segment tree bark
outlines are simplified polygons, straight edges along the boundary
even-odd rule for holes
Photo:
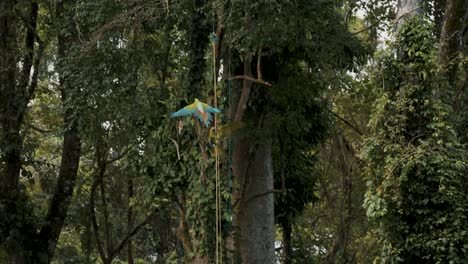
[[[399,0],[398,2],[396,20],[395,31],[398,31],[401,26],[403,23],[406,17],[414,15],[418,15],[422,14],[421,4],[421,0]]]
[[[34,63],[35,69],[40,64],[41,52],[34,56],[34,50],[36,23],[38,8],[37,3],[29,2],[25,7],[30,16],[24,21],[24,28],[19,27],[20,22],[18,14],[16,13],[17,1],[13,0],[0,1],[0,138],[0,162],[1,166],[0,171],[0,213],[3,217],[0,223],[0,245],[4,245],[9,263],[27,263],[28,251],[31,245],[30,241],[35,239],[34,228],[29,220],[28,212],[23,209],[24,199],[23,194],[20,190],[19,181],[21,169],[21,158],[23,146],[23,139],[20,132],[27,106],[37,83],[37,69],[31,78],[31,69]],[[23,28],[25,32],[24,46],[19,44],[22,33],[16,31]],[[20,60],[22,62],[21,67],[17,66]],[[22,57],[19,51],[24,52]]]
[[[434,10],[433,14],[434,18],[435,28],[434,32],[435,32],[437,38],[440,38],[440,36],[442,29],[444,17],[444,13],[446,8],[446,4],[447,0],[434,0]]]
[[[0,134],[1,138],[0,143],[0,155],[2,167],[0,173],[0,214],[3,218],[0,223],[1,232],[0,235],[0,244],[10,235],[10,228],[15,220],[16,212],[16,201],[19,195],[18,182],[21,165],[20,155],[22,146],[21,147],[20,125],[16,117],[18,105],[16,81],[17,73],[16,65],[17,61],[17,44],[16,20],[14,12],[16,1],[12,0],[0,1]]]
[[[129,236],[127,247],[127,258],[128,264],[134,264],[133,252],[132,245],[132,240],[130,236],[131,233],[133,228],[133,208],[131,204],[131,200],[133,196],[134,191],[133,188],[133,180],[131,175],[127,175],[127,187],[128,199],[127,204],[128,202],[127,221],[127,236]]]
[[[52,259],[58,240],[66,218],[73,193],[78,172],[79,162],[81,151],[81,143],[78,130],[78,121],[71,104],[75,102],[72,92],[73,88],[69,77],[64,69],[63,61],[57,65],[60,76],[61,102],[65,110],[63,115],[64,123],[64,136],[59,174],[53,195],[50,201],[46,217],[39,234],[39,242],[38,249],[33,254],[33,262],[38,263],[49,263]],[[58,36],[58,57],[64,61],[69,55],[71,45],[72,47],[74,35],[69,32],[71,28],[62,28]],[[67,25],[66,21],[72,20],[73,16],[71,9],[74,1],[62,1],[57,4],[57,15],[61,25]]]
[[[265,131],[265,111],[259,103],[254,111],[248,104],[252,83],[249,79],[243,79],[242,85],[233,82],[230,118],[235,121],[241,121],[249,125],[233,134],[232,165],[234,188],[232,200],[234,210],[233,223],[233,232],[234,250],[233,258],[235,263],[275,263],[275,250],[274,211],[272,155],[272,138],[265,132],[262,138],[258,138],[258,131]],[[239,75],[251,76],[252,58],[244,58],[244,62],[240,63],[234,74]],[[266,90],[262,90],[258,95],[267,101]],[[263,100],[255,100],[255,103]]]
[[[468,4],[465,0],[447,0],[443,24],[440,39],[440,45],[439,56],[441,64],[445,68],[449,83],[453,87],[455,83],[456,75],[458,64],[457,56],[461,48],[461,41],[463,28],[465,27],[466,15]]]
[[[234,209],[234,227],[237,232],[236,237],[236,250],[239,251],[241,262],[245,264],[252,263],[275,263],[274,242],[274,211],[273,194],[271,191],[273,187],[272,152],[271,141],[263,142],[257,146],[250,140],[242,139],[237,135],[234,140],[233,155],[233,171],[235,184],[237,188],[236,192],[233,197],[235,201],[239,200]],[[249,199],[254,196],[258,196],[253,199]]]

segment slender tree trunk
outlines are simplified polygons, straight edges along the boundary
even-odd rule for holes
[[[292,226],[290,222],[286,221],[282,223],[281,222],[283,234],[281,235],[283,236],[282,243],[282,247],[283,255],[282,264],[292,264],[292,247],[291,240],[292,230]]]
[[[133,253],[132,244],[132,240],[130,235],[133,229],[133,211],[131,203],[131,198],[132,200],[134,190],[133,189],[133,180],[131,176],[132,175],[128,175],[127,183],[128,193],[128,201],[127,222],[127,236],[129,236],[127,247],[127,258],[128,264],[134,264]]]
[[[70,48],[73,43],[73,34],[69,34],[70,28],[62,28],[58,37],[58,55],[61,61],[58,66],[60,77],[61,100],[65,110],[63,115],[64,123],[64,136],[59,174],[53,195],[50,201],[45,221],[40,231],[39,237],[40,249],[33,253],[33,262],[38,263],[48,263],[52,260],[58,240],[66,218],[73,193],[79,165],[79,161],[81,153],[81,144],[78,129],[78,121],[71,104],[75,103],[74,96],[72,94],[73,89],[69,77],[64,69],[64,61],[69,56]],[[61,25],[67,25],[66,21],[71,21],[73,16],[71,9],[73,5],[73,1],[62,1],[57,4],[57,15]]]

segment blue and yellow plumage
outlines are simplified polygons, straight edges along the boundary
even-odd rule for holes
[[[205,103],[201,102],[196,98],[192,104],[188,105],[181,109],[176,112],[172,113],[170,116],[171,118],[176,117],[188,115],[194,114],[207,128],[209,126],[212,120],[211,114],[209,113],[220,113],[221,111],[220,109],[212,107]]]

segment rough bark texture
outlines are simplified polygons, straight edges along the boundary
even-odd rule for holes
[[[4,246],[9,263],[27,263],[28,254],[27,252],[35,235],[34,228],[29,221],[29,212],[23,209],[25,199],[20,191],[19,180],[21,168],[21,159],[23,144],[23,139],[21,133],[21,126],[27,109],[27,105],[37,83],[37,73],[31,77],[33,62],[36,69],[40,61],[40,56],[34,57],[34,35],[38,10],[38,4],[31,2],[25,3],[30,15],[23,21],[19,19],[16,13],[17,0],[0,1],[0,137],[0,214],[2,218],[0,222],[0,245]],[[24,28],[24,33],[17,31]],[[21,67],[17,64],[21,61]],[[18,26],[24,24],[23,28]]]
[[[131,200],[133,196],[134,191],[133,188],[133,180],[131,175],[128,175],[127,184],[127,193],[128,197],[127,204],[128,202],[127,221],[127,236],[129,236],[129,238],[133,228],[133,208],[131,204]],[[128,239],[127,252],[127,260],[128,264],[134,264],[132,240],[131,238]]]
[[[70,113],[65,113],[65,124],[68,124],[69,129],[65,131],[62,152],[62,157],[59,175],[53,196],[50,202],[46,219],[41,229],[39,238],[43,245],[47,245],[46,250],[38,252],[38,257],[41,263],[47,263],[52,259],[62,228],[64,224],[72,197],[78,170],[81,147],[76,122],[71,120]]]
[[[9,236],[9,228],[14,220],[16,213],[16,206],[15,202],[18,196],[18,182],[20,167],[21,138],[19,132],[20,127],[16,115],[17,111],[16,88],[16,71],[17,55],[16,24],[14,12],[14,7],[17,1],[11,0],[0,1],[0,134],[1,138],[0,143],[1,166],[0,177],[0,214],[2,217],[0,224],[0,243],[4,242],[6,237]]]
[[[233,221],[233,233],[229,243],[234,243],[234,251],[230,256],[235,263],[275,263],[274,230],[274,210],[272,156],[272,141],[265,131],[265,110],[259,102],[268,100],[267,90],[260,90],[259,96],[264,100],[251,98],[252,81],[243,78],[243,82],[233,82],[230,118],[236,121],[240,121],[251,124],[233,134],[232,165],[234,187],[232,199],[234,212]],[[238,61],[238,65],[230,75],[237,75],[252,76],[252,58],[244,58],[244,63]],[[257,105],[254,110],[246,103],[250,100]],[[265,134],[260,138],[259,133]]]
[[[434,0],[434,9],[432,14],[434,17],[435,28],[434,32],[435,32],[437,38],[439,38],[442,30],[443,23],[444,17],[444,13],[446,6],[446,4],[447,0]]]
[[[266,142],[256,146],[250,141],[237,139],[234,144],[233,155],[233,164],[234,179],[236,183],[241,185],[240,190],[234,197],[240,200],[235,209],[234,223],[235,227],[238,232],[238,244],[237,249],[244,264],[253,263],[275,263],[274,244],[274,203],[272,189],[273,189],[272,152],[271,142]],[[256,198],[250,199],[255,196]]]
[[[447,72],[447,76],[450,84],[452,87],[454,85],[458,64],[457,55],[461,48],[461,41],[463,28],[465,27],[465,20],[468,4],[465,0],[447,0],[442,29],[440,39],[440,46],[439,55],[442,66],[446,68]]]
[[[422,13],[421,4],[421,0],[399,0],[398,2],[396,20],[395,30],[398,30],[402,24],[405,18],[405,17],[413,15],[419,15]]]
[[[33,255],[34,261],[38,263],[49,263],[53,256],[61,231],[65,221],[74,190],[78,169],[81,152],[81,144],[78,129],[78,120],[72,109],[68,104],[73,102],[71,94],[72,86],[66,74],[64,74],[63,65],[59,63],[61,94],[62,103],[65,109],[64,116],[64,136],[59,174],[53,195],[50,201],[46,217],[39,234],[38,242],[39,241],[38,249]],[[72,45],[72,38],[73,34],[66,34],[67,29],[60,31],[58,38],[58,54],[61,59],[65,59],[68,55],[70,46]],[[70,6],[74,2],[72,1],[58,3],[57,8],[57,14],[61,25],[66,25],[65,21],[70,21],[72,17]]]

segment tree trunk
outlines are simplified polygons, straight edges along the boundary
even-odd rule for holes
[[[63,63],[59,63],[58,67],[60,75],[61,98],[64,109],[64,136],[59,174],[53,195],[50,201],[45,221],[40,231],[39,238],[40,243],[39,250],[33,253],[33,261],[36,263],[49,263],[52,259],[58,240],[66,218],[70,203],[72,198],[79,165],[79,161],[81,153],[81,144],[78,129],[78,120],[71,105],[75,102],[72,95],[72,85],[66,72],[63,67]],[[63,60],[69,56],[70,45],[72,47],[73,34],[69,34],[69,28],[60,30],[58,38],[58,54],[60,59]],[[57,15],[62,25],[67,25],[66,21],[71,21],[73,14],[70,7],[74,1],[62,2],[57,4]]]
[[[127,204],[128,202],[127,221],[127,236],[129,237],[127,247],[127,258],[128,264],[134,264],[133,254],[132,249],[132,239],[130,235],[133,229],[133,212],[131,202],[132,197],[134,192],[133,187],[133,180],[131,175],[127,175],[127,181],[128,199]]]
[[[446,8],[446,4],[447,0],[434,0],[434,11],[433,15],[434,17],[434,21],[435,27],[434,32],[437,38],[440,38],[441,33],[443,24],[444,17],[444,13]]]
[[[439,57],[442,65],[446,70],[449,83],[453,88],[455,82],[458,65],[457,56],[461,47],[461,40],[463,28],[465,27],[466,15],[468,4],[465,0],[447,0],[443,24],[440,39],[440,44]]]
[[[233,134],[232,164],[231,166],[233,173],[234,188],[232,200],[234,210],[233,223],[233,232],[234,250],[233,258],[235,263],[275,263],[275,248],[273,180],[272,157],[272,144],[271,135],[265,131],[265,114],[262,105],[258,104],[254,112],[248,105],[252,83],[249,79],[244,79],[242,85],[233,82],[230,118],[236,122],[240,121],[252,124]],[[233,71],[238,74],[250,77],[252,76],[252,60],[245,58],[243,64],[239,62],[239,68]],[[265,103],[268,99],[266,95],[267,90],[261,90],[258,96],[263,97]],[[256,134],[263,133],[261,138]]]
[[[0,2],[0,138],[0,162],[1,166],[0,171],[0,214],[2,218],[0,224],[0,245],[4,245],[9,263],[27,263],[28,255],[26,246],[31,246],[36,234],[30,220],[29,212],[23,208],[25,200],[19,186],[19,180],[21,168],[21,157],[23,145],[23,139],[20,132],[27,106],[35,87],[37,75],[30,75],[33,62],[36,69],[40,61],[40,57],[34,56],[34,44],[38,4],[29,1],[27,7],[30,15],[25,20],[24,28],[19,27],[20,21],[16,13],[17,1],[8,0]],[[25,29],[25,46],[20,45],[17,29]],[[17,64],[20,60],[22,63],[20,68]],[[24,54],[19,54],[20,50]]]
[[[22,142],[20,132],[20,124],[17,117],[18,103],[18,96],[16,84],[16,77],[17,73],[16,64],[18,62],[17,51],[17,42],[16,21],[14,13],[14,8],[17,2],[13,0],[0,1],[0,137],[0,167],[0,208],[0,246],[5,242],[6,248],[10,263],[22,263],[17,253],[22,251],[22,245],[20,235],[16,228],[15,222],[19,221],[17,213],[17,202],[20,196],[18,183],[21,166],[21,154]]]
[[[283,235],[282,247],[282,251],[283,255],[282,264],[292,264],[292,247],[291,240],[292,230],[292,226],[290,222],[286,221],[282,223],[281,222]]]
[[[10,236],[10,228],[15,221],[16,213],[16,203],[19,193],[18,182],[21,165],[20,155],[22,146],[21,147],[20,125],[17,119],[17,114],[18,106],[16,80],[17,71],[16,67],[17,59],[17,41],[16,22],[14,10],[17,1],[11,0],[0,1],[0,134],[1,138],[0,143],[1,166],[0,171],[0,214],[2,217],[0,224],[0,244],[4,242],[6,237]]]
[[[64,120],[65,118],[64,126],[70,128],[65,130],[64,135],[64,141],[62,151],[62,157],[59,175],[53,196],[50,202],[45,222],[41,229],[39,237],[42,244],[47,246],[46,251],[42,251],[37,254],[40,263],[49,263],[53,256],[61,231],[65,221],[73,193],[78,170],[81,146],[77,128],[76,121],[71,118],[71,113],[65,113]],[[62,95],[64,104],[67,97]]]
[[[233,156],[233,167],[234,179],[237,189],[234,195],[235,208],[234,211],[234,225],[237,232],[236,236],[236,250],[239,251],[242,264],[255,263],[275,263],[274,241],[275,243],[274,220],[273,179],[272,162],[272,150],[271,141],[263,142],[256,147],[252,140],[242,139],[238,136],[234,139]]]
[[[414,15],[418,15],[422,14],[421,1],[422,0],[399,0],[398,2],[396,20],[395,30],[396,32],[400,28],[404,21],[406,17]]]

